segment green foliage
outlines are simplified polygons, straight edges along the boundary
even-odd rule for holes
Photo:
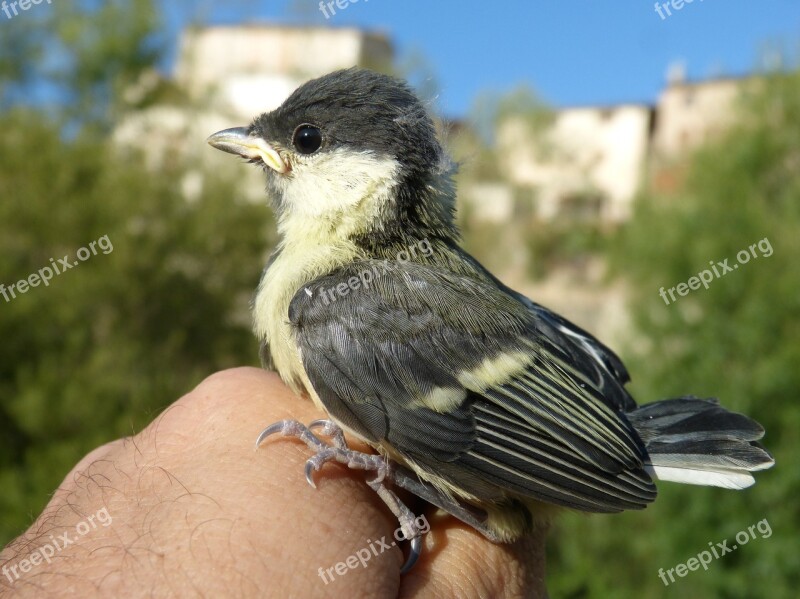
[[[765,446],[774,454],[777,466],[759,475],[754,488],[740,492],[661,483],[657,502],[642,513],[590,518],[574,515],[559,521],[548,565],[551,592],[558,597],[794,597],[800,582],[800,560],[796,548],[800,516],[795,499],[800,491],[800,472],[794,462],[800,443],[800,407],[795,396],[800,386],[800,294],[800,270],[795,266],[800,247],[800,76],[774,76],[744,98],[742,123],[723,138],[688,158],[688,176],[678,192],[667,194],[647,193],[637,201],[636,213],[617,244],[616,267],[630,283],[636,336],[627,362],[634,379],[632,390],[641,403],[692,392],[700,396],[717,396],[726,407],[749,414],[766,426]],[[709,565],[708,571],[691,572],[666,588],[658,577],[658,568],[670,569],[725,538],[733,546],[736,533],[766,518],[774,534],[768,538],[759,537]],[[768,257],[762,254],[712,282],[667,305],[659,295],[660,287],[671,288],[726,258],[733,266],[738,252],[766,238],[775,252]]]

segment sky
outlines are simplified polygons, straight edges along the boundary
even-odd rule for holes
[[[385,32],[392,39],[399,64],[418,54],[424,56],[440,89],[439,112],[456,118],[467,114],[476,96],[483,91],[504,92],[523,84],[530,86],[545,101],[555,107],[633,103],[654,103],[665,84],[668,65],[683,62],[691,79],[748,74],[760,68],[768,57],[780,52],[794,64],[800,55],[800,0],[660,0],[657,13],[654,0],[515,0],[475,1],[459,0],[338,0],[345,8],[326,9],[327,20],[315,0],[205,0],[193,3],[193,9],[180,8],[180,3],[164,3],[169,25],[176,33],[187,21],[191,11],[204,23],[228,24],[246,21],[309,23],[334,27],[357,27]]]

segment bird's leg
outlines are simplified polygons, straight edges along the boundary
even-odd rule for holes
[[[479,508],[457,500],[457,499],[442,492],[431,484],[421,480],[416,474],[406,468],[395,465],[392,470],[391,476],[393,484],[408,491],[414,495],[441,509],[456,518],[475,529],[492,542],[500,544],[504,540],[492,529],[487,524],[487,513]]]
[[[386,479],[393,480],[391,463],[383,456],[354,451],[347,446],[342,429],[331,420],[317,420],[306,426],[295,420],[282,420],[271,425],[262,431],[256,442],[257,448],[270,434],[279,433],[283,436],[297,437],[316,453],[306,462],[305,471],[306,479],[311,486],[316,488],[313,478],[313,472],[319,470],[326,462],[333,461],[345,464],[350,468],[374,472],[375,476],[368,481],[369,486],[373,489],[397,518],[405,540],[411,541],[411,549],[406,562],[402,568],[401,573],[409,572],[421,554],[423,530],[417,523],[413,513],[385,483]],[[322,428],[321,433],[332,438],[333,446],[319,439],[311,430],[315,428]]]

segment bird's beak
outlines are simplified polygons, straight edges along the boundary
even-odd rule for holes
[[[259,160],[277,172],[282,174],[288,171],[287,164],[273,147],[262,138],[249,135],[247,127],[237,127],[220,131],[208,137],[207,142],[216,149],[241,156],[250,160]]]

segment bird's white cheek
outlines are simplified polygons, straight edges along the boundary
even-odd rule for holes
[[[291,212],[292,216],[331,218],[359,208],[369,209],[369,204],[383,202],[396,183],[399,165],[395,159],[369,152],[356,152],[338,149],[315,156],[294,160],[292,174],[281,178],[279,192],[282,196],[284,209]]]

